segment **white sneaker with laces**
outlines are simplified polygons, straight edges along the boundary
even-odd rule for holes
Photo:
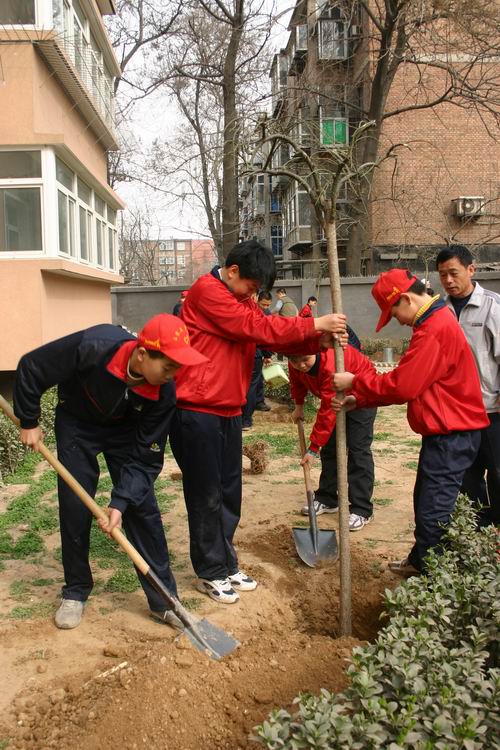
[[[240,569],[237,573],[228,576],[228,580],[233,588],[239,591],[254,591],[258,584],[259,583],[242,571]]]
[[[315,499],[313,503],[315,512],[317,516],[324,514],[332,514],[338,512],[338,506],[332,507],[326,505]],[[303,515],[308,516],[308,505],[302,506],[301,513]]]
[[[83,614],[84,602],[68,599],[62,599],[61,603],[55,614],[54,620],[57,628],[62,629],[72,629],[76,627],[80,624]]]
[[[349,513],[349,531],[355,532],[361,530],[364,526],[372,521],[373,515],[367,518],[360,515],[353,513]]]
[[[231,604],[237,602],[239,599],[239,594],[233,589],[229,578],[213,580],[199,578],[197,582],[197,590],[206,594],[215,601],[222,603]]]

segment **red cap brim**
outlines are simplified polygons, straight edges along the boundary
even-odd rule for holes
[[[386,310],[381,313],[378,323],[376,327],[376,332],[378,332],[390,321],[391,317],[391,312],[392,308],[388,309],[390,310]]]
[[[174,348],[171,350],[162,349],[162,353],[177,363],[184,366],[189,366],[202,364],[209,361],[207,357],[189,346],[179,348]]]

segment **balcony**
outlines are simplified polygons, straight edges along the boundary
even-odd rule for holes
[[[271,68],[270,75],[272,82],[272,116],[277,117],[285,99],[287,89],[288,67],[288,61],[285,52],[281,52],[274,56],[273,62]]]
[[[305,61],[308,49],[308,28],[307,24],[299,24],[292,30],[289,42],[289,66],[288,75],[293,76],[301,73],[305,66]]]

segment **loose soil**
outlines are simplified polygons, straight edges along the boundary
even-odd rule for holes
[[[174,460],[167,458],[164,473],[176,498],[165,515],[169,544],[175,559],[175,573],[183,600],[195,613],[234,634],[242,645],[219,663],[194,650],[184,637],[176,640],[172,629],[148,619],[143,593],[114,594],[100,590],[89,599],[81,626],[73,631],[57,631],[50,618],[57,602],[61,578],[60,564],[49,556],[37,567],[26,561],[7,561],[0,581],[0,748],[32,749],[127,750],[149,747],[162,750],[236,750],[256,746],[248,739],[253,727],[264,720],[274,707],[290,708],[299,692],[340,691],[347,683],[346,671],[352,648],[374,637],[380,625],[382,591],[397,586],[398,580],[387,571],[387,559],[404,556],[412,542],[411,494],[418,450],[417,438],[408,428],[402,406],[383,409],[377,418],[374,451],[376,464],[375,519],[360,532],[350,535],[352,554],[353,637],[338,638],[339,564],[311,569],[299,562],[290,527],[305,524],[300,512],[305,495],[297,456],[269,454],[265,474],[250,474],[250,461],[245,457],[243,515],[236,539],[241,565],[260,582],[256,592],[242,593],[238,604],[221,606],[196,591],[188,554],[187,522],[180,484]],[[42,616],[16,621],[12,585],[17,580],[48,579],[38,592]],[[293,434],[294,425],[282,423],[289,417],[276,405],[271,413],[256,415],[254,434]],[[319,527],[333,530],[339,525],[337,515],[321,515]],[[20,490],[13,486],[0,491],[0,509]]]

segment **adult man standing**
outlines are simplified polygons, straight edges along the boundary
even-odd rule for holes
[[[288,296],[285,288],[280,288],[275,292],[278,299],[272,313],[277,314],[283,317],[296,317],[298,314],[298,309],[293,300]]]
[[[465,474],[461,490],[481,506],[481,524],[500,523],[500,295],[482,288],[473,278],[476,269],[470,251],[462,245],[452,245],[438,253],[436,264],[442,286],[447,293],[446,303],[456,316],[463,330],[474,355],[479,373],[484,404],[490,424],[481,431],[481,445],[475,461]]]

